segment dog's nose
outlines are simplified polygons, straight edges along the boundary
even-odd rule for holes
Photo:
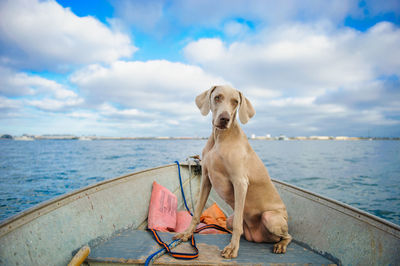
[[[220,120],[221,124],[225,124],[226,125],[229,121],[230,119],[226,117],[221,117]]]
[[[219,125],[222,127],[226,127],[230,120],[230,117],[228,113],[226,112],[225,112],[221,114],[219,118]]]

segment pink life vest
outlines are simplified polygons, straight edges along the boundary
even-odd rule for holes
[[[177,197],[166,188],[162,186],[154,181],[153,186],[149,208],[148,221],[148,228],[153,229],[164,232],[173,231],[175,230],[176,225]]]

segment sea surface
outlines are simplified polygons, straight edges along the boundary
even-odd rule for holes
[[[200,153],[207,140],[100,140],[90,141],[68,140],[47,140],[25,141],[0,140],[0,221],[12,216],[39,203],[97,182],[144,169],[172,163],[176,160],[184,161],[187,156]],[[251,140],[250,143],[267,167],[272,178],[287,182],[308,190],[345,203],[373,214],[396,224],[400,224],[400,141],[279,141]]]

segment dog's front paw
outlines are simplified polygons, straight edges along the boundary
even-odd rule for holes
[[[192,233],[190,232],[185,231],[185,232],[175,234],[173,237],[174,241],[176,239],[180,239],[185,242],[186,241],[191,237]]]
[[[232,245],[232,241],[228,246],[227,245],[221,253],[221,254],[224,258],[229,259],[237,257],[238,253],[239,245],[233,244]]]
[[[286,253],[286,250],[287,244],[284,244],[280,242],[279,242],[275,244],[273,250],[274,253],[279,254]]]

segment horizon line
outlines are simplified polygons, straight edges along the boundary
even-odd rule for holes
[[[198,139],[200,140],[207,139],[210,137],[200,136],[107,136],[87,135],[61,134],[45,134],[41,135],[25,134],[19,136],[7,134],[2,134],[4,135],[0,135],[0,139],[27,140],[128,140],[143,139],[166,140]],[[393,137],[353,136],[325,136],[321,135],[301,136],[291,136],[289,137],[282,134],[278,136],[273,136],[269,135],[259,136],[253,134],[247,137],[248,139],[253,140],[400,140],[400,137]]]

